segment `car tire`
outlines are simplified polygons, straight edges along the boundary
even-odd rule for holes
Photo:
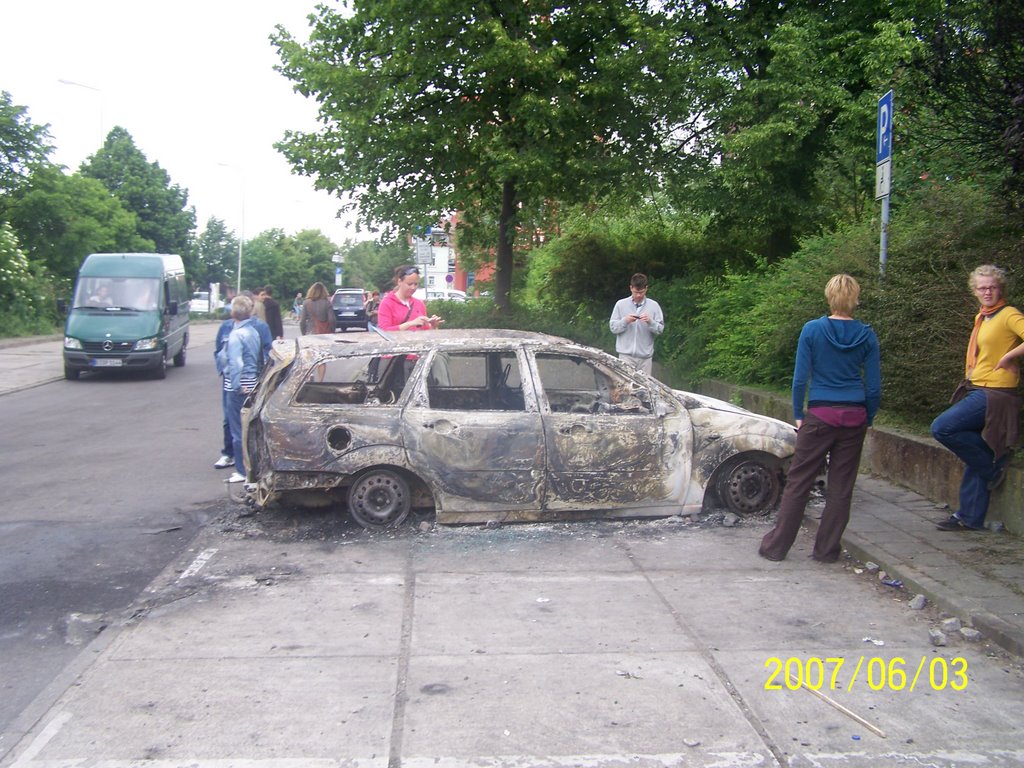
[[[77,381],[81,372],[80,369],[75,368],[65,365],[64,368],[64,379],[71,381]]]
[[[394,471],[382,469],[372,469],[358,476],[349,489],[348,500],[348,507],[352,517],[366,529],[384,529],[398,527],[407,517],[411,509],[411,494],[408,482],[400,475]]]
[[[716,474],[715,490],[720,501],[730,512],[740,515],[763,514],[769,512],[779,500],[782,484],[778,461],[773,457],[763,454],[741,454],[730,459],[721,466]]]
[[[182,346],[178,353],[173,357],[173,363],[175,367],[181,367],[185,366],[186,362],[186,347]]]
[[[162,380],[166,378],[166,359],[161,359],[159,363],[152,371],[152,378],[159,380]]]

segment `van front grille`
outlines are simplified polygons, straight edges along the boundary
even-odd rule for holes
[[[130,341],[105,341],[101,342],[82,342],[82,347],[85,352],[92,353],[121,353],[130,352],[134,346],[134,342]]]

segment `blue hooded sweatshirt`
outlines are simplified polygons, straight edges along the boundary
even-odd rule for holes
[[[835,404],[865,405],[867,412],[867,424],[871,424],[880,404],[881,394],[880,352],[877,337],[870,326],[858,320],[838,320],[825,316],[805,323],[799,338],[793,376],[792,391],[794,418],[803,421],[805,396],[811,402]]]

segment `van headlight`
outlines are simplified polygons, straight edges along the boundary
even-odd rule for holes
[[[82,343],[77,339],[72,337],[64,336],[64,349],[81,350],[82,348]]]
[[[157,349],[159,346],[159,342],[158,338],[155,337],[151,338],[139,339],[133,346],[133,351],[148,351]]]

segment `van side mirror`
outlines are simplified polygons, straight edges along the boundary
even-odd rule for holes
[[[177,301],[170,301],[167,305],[167,314],[173,315],[177,315],[179,312],[179,306]]]
[[[57,299],[57,307],[58,313],[62,315],[66,315],[68,311],[68,304],[67,300],[63,299]]]

